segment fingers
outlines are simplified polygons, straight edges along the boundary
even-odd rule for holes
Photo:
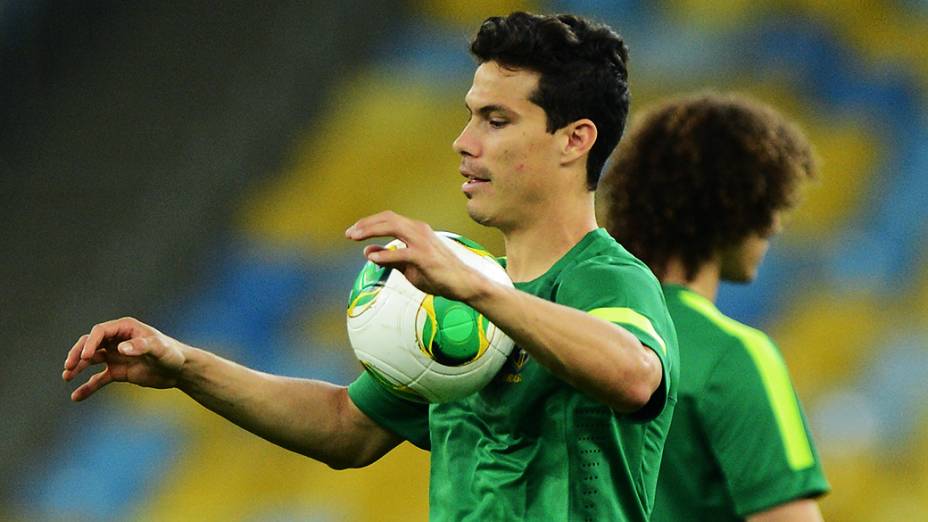
[[[366,246],[363,251],[364,257],[371,261],[378,262],[384,260],[391,260],[394,262],[410,260],[411,250],[405,248],[387,247],[375,244]],[[385,255],[392,252],[397,252],[397,255]]]
[[[104,362],[106,354],[104,350],[97,350],[89,360],[80,358],[81,352],[88,336],[86,333],[79,338],[69,351],[66,357],[62,374],[62,378],[66,381],[70,381],[78,374],[90,365]]]
[[[108,321],[94,325],[85,339],[82,347],[80,351],[80,359],[86,360],[90,360],[95,352],[100,348],[102,343],[107,339],[115,337],[121,330],[123,319]]]
[[[112,351],[114,343],[142,335],[149,335],[155,331],[137,320],[130,318],[123,318],[100,323],[92,327],[89,333],[81,336],[77,340],[67,353],[62,374],[62,378],[68,382],[90,365],[100,363],[105,360],[105,351],[108,347]]]
[[[391,211],[384,211],[360,219],[346,230],[345,234],[347,238],[357,240],[366,239],[360,235],[369,227],[376,224],[392,221],[394,222],[404,217]]]
[[[64,370],[62,374],[64,380],[69,381],[89,366],[102,363],[107,361],[107,349],[100,349],[93,353],[90,359],[79,358],[78,356],[89,335],[84,335],[79,339],[66,358]],[[147,354],[151,354],[157,358],[164,351],[157,343],[153,343],[151,337],[138,337],[118,343],[116,349],[119,353],[126,356],[139,356]]]
[[[80,359],[90,360],[95,352],[106,342],[113,341],[117,342],[141,335],[150,334],[151,328],[136,320],[131,318],[122,318],[97,324],[91,330],[84,342],[80,352]]]
[[[62,377],[66,381],[70,381],[91,365],[103,363],[107,366],[75,389],[71,395],[73,401],[82,401],[110,382],[125,381],[143,386],[164,387],[173,385],[176,381],[176,375],[185,362],[185,346],[151,327],[131,318],[124,318],[95,325],[88,334],[81,336],[70,349],[66,357]]]
[[[102,363],[106,361],[107,354],[106,350],[100,350],[94,354],[91,360],[78,359],[77,365],[70,369],[65,369],[62,373],[62,378],[66,381],[70,381],[88,367],[94,365]]]
[[[430,232],[431,228],[426,223],[413,220],[392,211],[385,211],[361,219],[346,230],[345,234],[347,238],[357,241],[378,237],[395,237],[402,240],[408,244],[410,240],[425,232]]]
[[[112,377],[108,368],[93,375],[88,381],[77,388],[72,392],[71,397],[72,400],[78,402],[85,399],[107,384],[113,381]]]
[[[386,247],[379,245],[369,245],[364,248],[363,253],[366,258],[372,253],[382,251],[388,249]]]
[[[70,350],[69,350],[64,363],[64,370],[73,370],[77,365],[80,360],[80,355],[82,351],[84,343],[85,343],[88,336],[87,334],[80,336]]]
[[[364,254],[366,259],[379,265],[396,265],[410,262],[414,253],[411,249],[387,249],[377,245],[370,245],[364,248]]]

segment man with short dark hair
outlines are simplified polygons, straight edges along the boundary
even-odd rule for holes
[[[461,400],[424,406],[391,394],[366,372],[347,389],[325,383],[260,374],[176,341],[130,318],[100,324],[79,339],[66,358],[64,378],[70,380],[92,363],[106,363],[108,367],[73,392],[72,399],[82,400],[110,381],[127,381],[150,387],[178,387],[200,403],[266,439],[339,468],[369,465],[405,439],[431,451],[430,516],[437,520],[648,520],[653,504],[661,453],[675,402],[677,368],[676,337],[657,281],[645,265],[630,255],[596,224],[592,197],[603,163],[621,136],[628,107],[626,50],[622,39],[608,28],[571,15],[545,16],[517,13],[484,21],[471,47],[480,64],[465,100],[470,119],[452,146],[459,155],[468,214],[477,222],[500,229],[506,244],[505,266],[516,288],[498,285],[462,263],[426,224],[388,211],[363,218],[346,230],[346,237],[358,241],[376,237],[399,237],[408,247],[395,250],[370,245],[363,251],[368,260],[400,271],[420,290],[468,303],[504,331],[518,344],[500,375],[483,390]]]
[[[829,489],[781,354],[766,334],[725,317],[713,304],[721,280],[743,282],[753,281],[771,238],[781,229],[782,216],[797,203],[803,184],[816,175],[812,148],[799,129],[768,107],[741,96],[706,93],[667,101],[644,113],[620,148],[601,188],[609,232],[649,265],[660,280],[678,334],[682,371],[678,403],[664,453],[653,521],[816,521],[822,519],[814,499]]]

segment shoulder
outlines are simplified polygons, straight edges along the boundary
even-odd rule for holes
[[[718,351],[727,355],[740,355],[749,356],[753,354],[764,357],[779,356],[779,350],[769,336],[759,329],[747,325],[727,316],[720,311],[708,300],[690,291],[682,291],[666,287],[664,291],[668,308],[680,334],[681,344],[700,344],[701,355],[707,355],[712,351]]]
[[[690,321],[674,319],[677,325],[679,346],[684,364],[690,363],[695,378],[703,381],[703,391],[710,392],[715,388],[730,402],[751,402],[750,398],[767,402],[786,394],[793,395],[793,389],[787,366],[778,347],[768,335],[761,331],[719,313],[717,315],[701,316],[703,326],[698,328]]]
[[[759,370],[774,367],[786,367],[779,349],[773,341],[767,334],[760,330],[742,323],[718,312],[717,316],[707,316],[708,323],[718,331],[720,336],[729,341],[724,343],[727,359],[734,363],[746,364],[751,363]]]
[[[556,284],[573,281],[577,279],[611,279],[638,278],[647,280],[649,284],[660,286],[647,266],[633,255],[607,233],[604,229],[600,228],[588,233],[574,249],[558,263],[564,263],[557,272]]]
[[[599,253],[576,262],[562,271],[558,278],[559,283],[572,282],[578,280],[590,280],[603,283],[614,281],[625,283],[630,288],[646,287],[650,290],[660,290],[659,282],[647,266],[642,262],[630,255],[621,255],[621,253]]]
[[[595,307],[618,306],[627,306],[646,313],[653,319],[667,315],[667,309],[659,283],[647,267],[636,260],[609,255],[601,254],[577,262],[560,273],[555,284],[555,300],[560,303],[578,307],[588,310]]]

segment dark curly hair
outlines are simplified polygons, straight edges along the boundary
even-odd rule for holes
[[[564,14],[544,16],[515,11],[507,17],[491,17],[484,21],[471,44],[470,50],[480,63],[494,61],[511,68],[522,68],[538,72],[540,76],[538,88],[529,99],[545,110],[549,134],[576,120],[588,117],[595,125],[599,134],[587,159],[587,189],[594,190],[598,183],[603,166],[622,135],[628,111],[629,97],[626,65],[628,52],[622,38],[607,26],[577,16]]]
[[[600,196],[605,212],[606,227],[613,236],[661,277],[671,257],[682,261],[688,279],[693,278],[700,266],[724,249],[738,245],[752,234],[768,235],[771,231],[775,213],[793,207],[799,197],[801,181],[816,177],[815,157],[810,144],[802,132],[770,107],[740,95],[706,92],[665,102],[637,117],[628,137],[616,151],[611,167],[603,179]]]

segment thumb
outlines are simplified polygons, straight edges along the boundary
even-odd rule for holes
[[[121,354],[133,356],[143,355],[149,353],[151,344],[148,337],[137,337],[122,342],[118,344],[117,349]]]

